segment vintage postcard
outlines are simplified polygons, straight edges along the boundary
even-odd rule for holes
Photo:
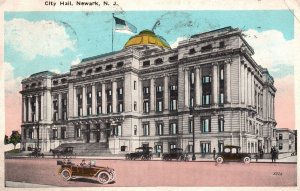
[[[194,189],[244,189],[248,187],[297,190],[297,138],[299,93],[299,42],[300,4],[295,0],[270,1],[260,0],[238,1],[188,1],[173,0],[139,1],[135,0],[73,1],[50,0],[15,1],[1,0],[0,4],[1,10],[1,49],[3,54],[1,68],[1,126],[3,166],[1,188],[6,189],[53,189],[62,190],[72,188],[118,190],[125,189]]]

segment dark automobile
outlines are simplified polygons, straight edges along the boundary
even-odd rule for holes
[[[174,159],[179,160],[183,160],[188,161],[189,159],[188,155],[186,155],[183,153],[183,149],[179,148],[174,148],[172,149],[171,149],[169,153],[164,153],[162,157],[163,160],[170,160]]]
[[[69,160],[67,161],[63,161],[59,160],[56,164],[61,166],[58,171],[58,173],[60,173],[64,180],[70,180],[71,178],[74,179],[78,177],[91,177],[97,179],[99,183],[104,184],[110,183],[116,180],[116,175],[114,169],[107,167],[96,166],[96,165],[95,161],[90,161],[87,165],[83,159],[82,163],[76,165]]]
[[[135,152],[126,154],[125,157],[128,160],[135,160],[141,158],[141,160],[151,160],[153,156],[152,153],[152,149],[154,148],[150,147],[139,147],[135,149]]]
[[[73,153],[73,147],[60,147],[62,148],[50,149],[50,153],[51,151],[54,159],[56,155],[58,159],[60,156],[68,158],[67,157],[75,156],[75,153]]]
[[[240,151],[240,147],[238,146],[224,146],[223,152],[218,154],[216,158],[216,162],[219,163],[223,163],[225,161],[238,161],[243,162],[247,164],[251,162],[251,156],[249,154],[245,153],[241,153]]]

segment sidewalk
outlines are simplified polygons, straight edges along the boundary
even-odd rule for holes
[[[91,159],[98,160],[125,160],[125,157],[123,156],[115,156],[111,155],[113,156],[77,156],[74,158],[79,159],[86,159],[93,160]],[[297,163],[297,156],[290,156],[282,158],[276,160],[276,163]],[[216,161],[211,158],[206,158],[196,157],[196,160],[194,161],[191,160],[191,155],[190,157],[190,162],[214,162]],[[251,163],[272,163],[272,160],[270,159],[258,159],[257,162],[255,158],[251,158]],[[6,157],[7,159],[12,158],[29,158],[28,156],[20,155],[15,155],[13,156],[11,155]],[[152,161],[160,161],[163,160],[159,157],[154,157],[153,156]],[[46,155],[45,158],[49,158],[51,159],[54,157]],[[139,159],[135,161],[142,161]],[[59,159],[63,159],[65,158],[61,158]],[[32,158],[34,158],[33,156]],[[40,156],[39,158],[41,158]],[[56,157],[55,159],[57,159]],[[173,161],[175,161],[174,159]]]
[[[19,187],[24,188],[46,188],[57,187],[55,186],[48,185],[36,184],[21,182],[5,181],[5,187],[17,188],[21,188]]]

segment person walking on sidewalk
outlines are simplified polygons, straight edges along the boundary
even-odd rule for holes
[[[272,147],[271,149],[271,153],[272,163],[275,162],[276,162],[277,152],[275,147]]]
[[[215,161],[216,152],[215,148],[213,148],[213,158]]]

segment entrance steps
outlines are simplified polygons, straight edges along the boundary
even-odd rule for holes
[[[78,156],[104,156],[111,155],[111,151],[108,149],[108,145],[105,143],[64,143],[59,146],[56,148],[73,147],[73,153],[74,153]]]

